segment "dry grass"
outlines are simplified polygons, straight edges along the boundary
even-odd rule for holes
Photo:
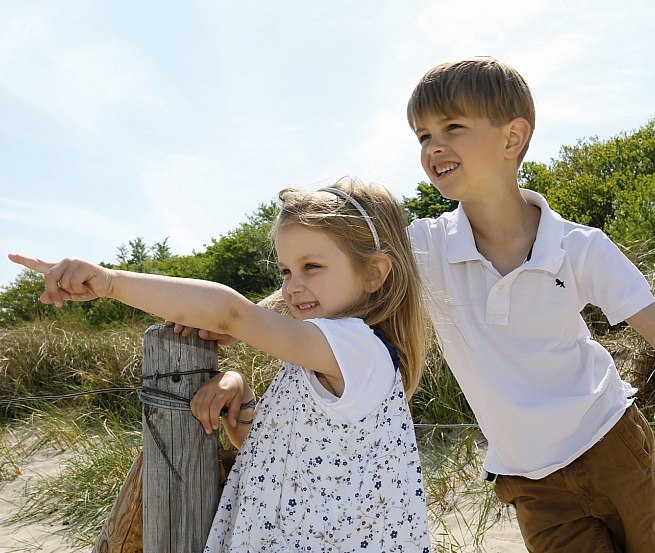
[[[17,477],[24,459],[44,447],[67,449],[73,453],[56,479],[46,479],[27,493],[28,508],[16,522],[25,523],[51,517],[67,521],[68,536],[78,545],[88,544],[95,538],[139,447],[140,405],[135,393],[91,396],[56,402],[30,402],[0,406],[0,482]],[[0,398],[66,393],[97,388],[136,386],[140,384],[141,346],[144,328],[126,327],[101,331],[46,323],[0,330]],[[489,527],[503,520],[506,510],[497,502],[492,487],[479,479],[484,440],[475,429],[431,430],[419,427],[417,433],[425,466],[424,474],[430,512],[435,526],[436,552],[468,551],[481,544]],[[475,422],[459,387],[435,347],[430,357],[421,388],[413,399],[412,410],[416,423],[462,424]],[[622,376],[639,388],[640,405],[651,421],[655,410],[655,352],[629,328],[609,329],[594,325],[597,338],[614,354]],[[279,366],[278,361],[240,344],[221,350],[220,368],[238,368],[245,373],[259,396],[263,393]],[[593,318],[598,314],[590,311],[586,316]]]

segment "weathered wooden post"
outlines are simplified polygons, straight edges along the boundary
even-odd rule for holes
[[[131,468],[106,520],[93,548],[91,553],[142,553],[142,529],[143,525],[142,504],[142,467],[143,456],[141,451],[135,458]]]
[[[186,553],[202,551],[216,510],[219,498],[219,472],[216,434],[206,435],[200,424],[189,411],[184,409],[176,398],[191,398],[197,389],[215,372],[217,356],[215,342],[199,339],[196,333],[185,339],[163,324],[149,327],[144,336],[143,367],[142,374],[144,387],[143,434],[143,553]],[[145,392],[152,389],[147,401]]]
[[[215,435],[207,436],[188,410],[188,400],[216,368],[216,343],[199,339],[195,334],[184,339],[165,326],[152,326],[146,332],[144,337],[143,382],[140,394],[143,403],[143,451],[137,455],[91,553],[183,553],[202,550],[224,485],[235,458],[237,451],[224,449]]]

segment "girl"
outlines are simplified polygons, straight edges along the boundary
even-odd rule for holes
[[[193,398],[191,410],[209,432],[217,426],[221,410],[228,405],[230,410],[226,432],[240,450],[226,485],[204,550],[208,552],[363,551],[428,553],[429,543],[421,467],[407,400],[417,387],[421,372],[426,335],[417,271],[406,233],[406,222],[402,208],[385,189],[342,180],[332,187],[309,193],[288,189],[280,192],[281,211],[272,232],[283,282],[282,293],[292,318],[254,304],[228,287],[217,283],[116,271],[69,258],[55,264],[11,254],[9,259],[45,275],[45,289],[40,301],[61,307],[64,301],[109,297],[181,324],[231,336],[285,361],[252,416],[254,393],[245,383],[220,387],[221,378],[239,380],[240,374],[232,372],[208,381]]]

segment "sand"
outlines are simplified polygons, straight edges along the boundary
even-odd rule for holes
[[[56,521],[51,524],[29,524],[24,526],[8,525],[7,520],[20,509],[25,499],[25,491],[41,479],[55,476],[61,470],[61,463],[68,457],[66,452],[41,450],[24,460],[20,468],[20,474],[14,481],[0,482],[0,553],[36,552],[43,553],[91,553],[92,547],[76,549],[62,536],[61,532],[65,527]],[[437,544],[446,542],[452,545],[451,551],[465,553],[526,553],[513,513],[507,509],[493,512],[497,521],[485,532],[482,544],[476,545],[470,532],[466,527],[476,520],[474,508],[459,506],[457,511],[442,517],[447,525],[447,537],[438,535],[446,533],[435,523],[430,527],[433,534],[434,553],[440,551]]]
[[[20,475],[14,480],[0,483],[0,553],[29,552],[56,553],[68,553],[75,550],[62,536],[60,532],[66,528],[58,521],[51,524],[30,524],[22,526],[8,523],[8,519],[20,510],[25,500],[25,494],[28,489],[42,479],[56,476],[60,470],[61,464],[68,456],[66,452],[50,450],[38,452],[25,459],[20,468]],[[82,553],[91,553],[91,547],[84,549],[78,549]]]

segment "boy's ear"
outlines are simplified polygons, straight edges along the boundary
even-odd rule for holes
[[[392,265],[390,258],[387,255],[379,254],[370,262],[364,284],[364,288],[367,293],[373,293],[380,289],[383,285],[391,271]]]
[[[523,150],[530,137],[531,129],[530,125],[527,120],[521,117],[517,117],[510,122],[507,127],[507,140],[505,148],[506,155],[508,159],[516,159]]]

